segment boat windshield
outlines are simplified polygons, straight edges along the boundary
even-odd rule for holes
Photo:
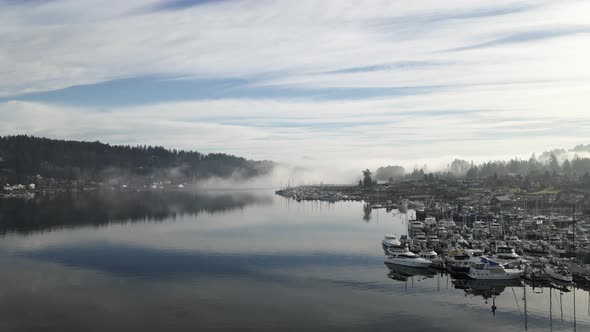
[[[407,254],[409,253],[405,253],[401,254],[396,255],[401,258],[414,259],[418,258],[418,257],[411,253]]]

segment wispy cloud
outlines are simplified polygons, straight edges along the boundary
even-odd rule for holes
[[[163,144],[167,146],[236,153],[255,158],[302,161],[323,160],[350,162],[357,157],[369,163],[417,159],[426,156],[521,154],[533,150],[570,145],[587,139],[582,130],[587,126],[590,103],[590,37],[586,14],[590,8],[587,1],[444,1],[376,0],[363,3],[350,0],[257,1],[253,0],[191,1],[134,0],[105,2],[97,0],[77,1],[56,0],[50,1],[0,2],[0,134],[23,133],[131,144]]]
[[[459,51],[477,49],[512,44],[540,41],[567,36],[572,36],[578,34],[586,34],[590,33],[590,25],[583,26],[571,27],[571,26],[547,28],[538,30],[533,30],[516,33],[494,39],[493,40],[463,47],[452,49],[449,51]]]
[[[181,10],[203,5],[207,5],[229,1],[235,1],[233,0],[161,0],[156,3],[150,5],[144,8],[138,12],[156,12],[160,11]]]

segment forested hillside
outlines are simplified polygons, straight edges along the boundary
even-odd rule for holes
[[[218,153],[205,154],[194,151],[172,150],[161,147],[145,146],[121,146],[105,144],[100,142],[87,142],[59,140],[21,135],[0,137],[0,183],[25,183],[32,177],[50,178],[60,180],[74,180],[81,183],[106,181],[112,179],[131,178],[135,181],[146,182],[154,180],[195,180],[213,177],[239,177],[248,178],[269,173],[273,167],[273,163],[269,161],[253,161],[231,155]]]

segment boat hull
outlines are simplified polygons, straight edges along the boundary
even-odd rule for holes
[[[564,282],[571,282],[573,281],[573,277],[571,274],[565,275],[560,274],[552,271],[548,271],[548,274],[551,278],[552,279]]]
[[[427,268],[431,266],[432,262],[428,260],[422,259],[412,259],[396,258],[392,258],[390,257],[385,260],[386,265],[390,264],[408,267],[419,268]]]
[[[471,268],[468,275],[471,279],[482,280],[507,280],[520,279],[523,273],[523,270],[513,269],[506,269],[501,273],[494,273],[488,270],[478,270]]]

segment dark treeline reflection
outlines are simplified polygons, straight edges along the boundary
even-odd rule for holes
[[[209,213],[225,212],[236,209],[240,209],[253,204],[272,204],[272,197],[243,192],[215,192],[211,193],[203,192],[173,191],[162,192],[152,191],[130,192],[106,191],[93,191],[89,192],[68,192],[51,195],[42,195],[28,200],[17,198],[0,199],[0,234],[13,233],[24,234],[57,228],[71,228],[88,225],[98,226],[113,223],[120,223],[146,221],[162,221],[168,218],[186,214],[196,215],[204,212]]]

